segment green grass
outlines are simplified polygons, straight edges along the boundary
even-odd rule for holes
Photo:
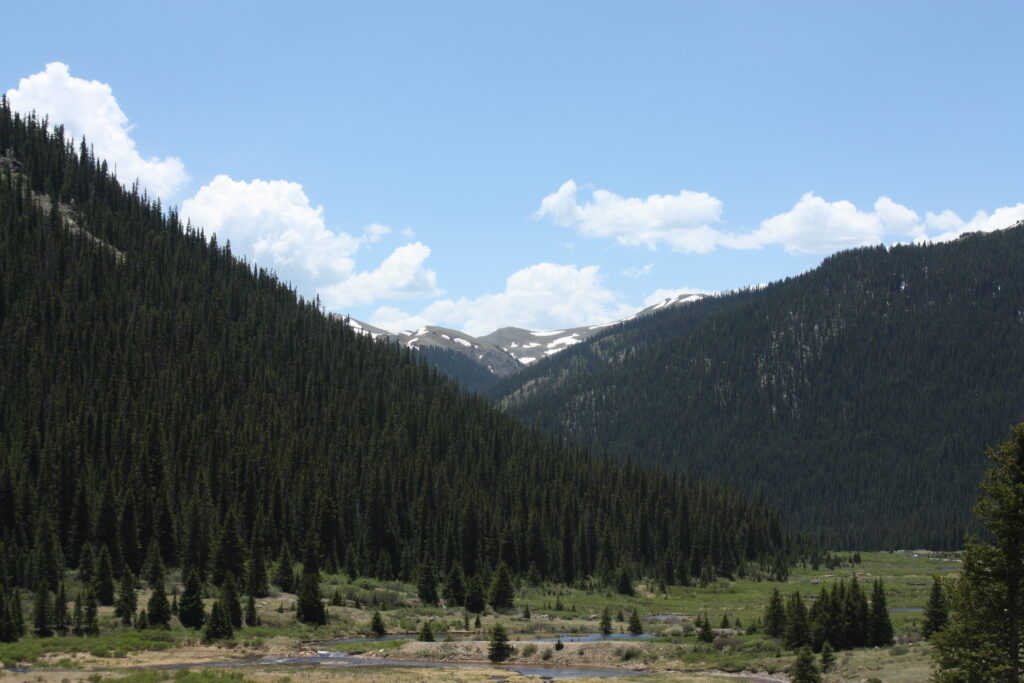
[[[859,565],[845,565],[836,569],[797,567],[785,583],[752,580],[722,581],[702,588],[673,586],[663,593],[649,590],[641,578],[636,596],[622,596],[602,587],[588,590],[553,584],[518,589],[515,609],[505,614],[485,614],[476,638],[485,640],[491,627],[500,620],[514,639],[522,640],[543,635],[596,633],[601,612],[606,606],[614,617],[638,609],[645,632],[658,638],[635,644],[642,652],[626,649],[634,643],[621,644],[629,659],[658,662],[736,671],[751,668],[782,670],[792,658],[777,642],[760,635],[719,631],[714,644],[697,644],[693,634],[692,616],[707,614],[714,626],[727,614],[732,624],[739,618],[744,627],[761,618],[772,591],[777,587],[785,595],[797,590],[810,601],[824,587],[855,574],[866,589],[878,577],[886,584],[888,606],[898,608],[924,608],[933,576],[953,577],[960,566],[955,557],[930,554],[865,552]],[[465,630],[463,609],[420,606],[413,585],[362,578],[353,581],[341,574],[325,577],[321,587],[325,599],[338,590],[347,604],[328,607],[329,624],[317,628],[296,623],[292,596],[284,594],[258,600],[262,626],[236,631],[234,644],[255,649],[277,636],[305,642],[368,634],[372,612],[379,607],[389,633],[415,633],[427,618],[441,641],[446,633]],[[0,644],[0,660],[6,665],[36,661],[47,655],[85,652],[101,657],[120,657],[131,652],[165,649],[200,642],[201,633],[183,629],[138,631],[116,627],[107,607],[101,613],[102,636],[87,638],[38,638],[30,635],[13,644]],[[924,616],[919,612],[893,612],[891,616],[899,643],[915,643]],[[332,647],[341,652],[367,650],[367,643],[352,643]],[[372,649],[398,649],[404,641],[374,642]],[[670,621],[651,619],[658,614],[689,615]],[[613,631],[626,632],[627,622],[614,621]],[[886,660],[898,661],[906,658],[898,648]],[[521,617],[524,605],[531,607],[532,619]],[[57,666],[72,668],[78,664],[67,659]],[[552,609],[559,598],[566,609]]]
[[[25,637],[16,642],[0,644],[0,660],[7,666],[13,666],[20,662],[32,662],[49,653],[88,653],[98,657],[122,657],[131,652],[147,650],[164,650],[197,638],[196,633],[179,630],[147,630],[143,631],[121,630],[106,633],[92,637],[64,637],[38,638],[33,636]]]

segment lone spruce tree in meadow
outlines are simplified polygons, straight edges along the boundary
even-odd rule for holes
[[[803,646],[799,651],[796,659],[790,668],[789,674],[791,683],[821,683],[821,678],[820,672],[815,665],[813,652],[809,646]]]
[[[607,606],[603,609],[599,625],[600,633],[604,636],[609,636],[612,632],[612,621],[609,609]]]
[[[513,648],[509,643],[508,632],[500,622],[495,624],[491,631],[488,649],[488,657],[490,661],[495,663],[505,661],[512,654]]]
[[[201,582],[197,572],[193,567],[188,573],[178,607],[178,617],[182,625],[187,628],[198,629],[202,627],[205,621],[205,614]]]
[[[925,622],[922,629],[922,633],[925,638],[929,639],[944,628],[948,622],[949,616],[942,583],[938,576],[934,576],[929,598],[924,615]]]
[[[697,639],[699,642],[712,643],[715,638],[709,619],[705,612],[700,624],[697,635]]]
[[[630,616],[628,630],[631,635],[643,635],[643,628],[637,609],[634,608]]]
[[[953,583],[950,598],[951,613],[946,628],[932,634],[933,655],[938,668],[933,678],[941,683],[988,681],[1019,682],[1022,674],[1021,650],[1022,646],[1021,630],[1024,626],[1024,423],[1013,427],[1009,439],[988,454],[994,466],[985,473],[981,487],[982,491],[974,510],[976,516],[988,530],[991,542],[968,539],[959,578]]]
[[[387,632],[382,616],[378,610],[375,610],[371,619],[370,626],[370,631],[377,636],[384,636]]]

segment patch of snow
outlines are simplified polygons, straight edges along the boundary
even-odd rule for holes
[[[531,335],[538,337],[546,337],[553,336],[561,334],[564,334],[564,331],[558,330],[559,331],[539,332],[531,332]]]
[[[528,342],[530,343],[523,344],[522,347],[524,349],[529,349],[539,347],[541,346],[541,344],[536,342]]]
[[[582,341],[578,338],[576,332],[574,334],[554,340],[548,344],[548,348],[555,347],[553,346],[563,345],[567,346],[579,343]]]
[[[517,359],[519,360],[519,362],[525,365],[533,362],[537,359],[533,357],[521,357]]]
[[[349,326],[356,329],[361,330],[363,329],[361,325],[356,321],[350,318],[348,321]]]
[[[468,348],[472,346],[472,344],[466,340],[457,337],[453,339],[455,342],[460,344]]]
[[[451,339],[450,335],[444,334],[440,335],[445,339],[450,341]]]

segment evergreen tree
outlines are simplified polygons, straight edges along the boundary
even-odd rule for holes
[[[159,582],[153,589],[147,605],[146,614],[150,628],[169,628],[171,616],[170,611],[170,605],[167,599],[163,584]]]
[[[891,645],[894,637],[893,628],[886,604],[885,592],[881,580],[879,579],[874,582],[873,588],[869,621],[870,625],[870,645],[877,647]]]
[[[643,634],[643,628],[637,609],[634,608],[630,616],[628,629],[630,634],[635,635],[639,635]]]
[[[446,577],[443,592],[444,598],[448,606],[463,606],[466,601],[466,592],[464,575],[460,563],[454,562]]]
[[[922,629],[922,633],[926,639],[930,639],[932,635],[942,630],[948,622],[949,615],[942,584],[938,576],[933,576],[933,582],[924,616],[925,622]]]
[[[218,599],[213,605],[211,610],[210,617],[207,621],[204,632],[204,639],[207,641],[214,641],[224,639],[228,639],[233,637],[233,628],[225,606]]]
[[[628,570],[625,566],[621,566],[618,572],[616,580],[616,589],[619,594],[630,596],[634,596],[634,590],[631,577]]]
[[[120,618],[122,625],[131,625],[137,609],[137,597],[135,589],[135,579],[129,567],[125,565],[118,588],[114,606],[115,616]]]
[[[84,635],[92,636],[99,634],[98,613],[98,604],[95,593],[91,587],[86,587],[81,598],[83,602],[83,623],[82,630]]]
[[[869,610],[866,596],[860,587],[856,575],[854,575],[845,594],[845,603],[843,607],[843,615],[846,633],[845,639],[847,647],[862,647],[869,644],[870,638]]]
[[[103,545],[96,557],[92,581],[94,595],[100,605],[112,605],[115,598],[115,585],[113,573],[111,555],[106,545]]]
[[[827,639],[822,645],[820,654],[821,660],[821,673],[828,673],[832,671],[835,663],[835,658],[833,652],[833,648]]]
[[[301,622],[316,625],[326,624],[326,612],[319,591],[319,573],[303,573],[297,598],[296,611],[296,618]]]
[[[19,596],[15,590],[6,591],[0,589],[0,642],[16,642],[23,634],[24,629]]]
[[[496,611],[506,610],[512,608],[514,599],[514,591],[508,566],[503,561],[498,564],[493,573],[487,600]]]
[[[146,609],[140,609],[136,617],[135,624],[136,629],[140,631],[150,629],[150,623],[148,614]]]
[[[513,649],[509,642],[508,634],[504,626],[500,622],[495,624],[491,631],[488,649],[488,657],[490,661],[495,663],[505,661],[512,654]]]
[[[164,567],[159,544],[155,536],[153,537],[149,545],[145,561],[143,565],[143,575],[150,588],[154,588],[158,583],[163,585],[164,579]],[[131,571],[126,564],[124,571]]]
[[[702,621],[698,630],[697,639],[699,642],[709,643],[713,642],[715,637],[711,627],[710,622],[706,614],[702,617]]]
[[[375,610],[370,623],[370,630],[374,635],[379,636],[386,635],[387,631],[381,614],[380,614],[379,610]]]
[[[418,633],[418,640],[422,642],[434,642],[435,640],[433,632],[429,621],[424,621]]]
[[[201,629],[206,619],[206,612],[203,606],[203,586],[199,578],[199,572],[195,569],[190,569],[186,578],[184,589],[181,593],[181,599],[178,603],[178,620],[185,629]]]
[[[223,521],[214,549],[211,573],[211,579],[214,585],[222,585],[228,573],[238,576],[245,576],[244,562],[245,558],[242,548],[236,515],[232,507]]]
[[[528,620],[532,618],[532,613],[528,604],[524,604],[522,615],[523,619]]]
[[[77,636],[81,636],[84,635],[84,616],[82,595],[81,592],[74,602],[73,614],[72,633]]]
[[[809,646],[804,646],[799,649],[798,655],[789,671],[791,683],[821,683],[821,675],[815,664],[813,652]]]
[[[178,608],[178,618],[182,625],[187,628],[198,629],[202,627],[205,621],[205,614],[201,582],[197,571],[193,567],[187,575]]]
[[[417,592],[418,596],[423,603],[431,606],[438,604],[437,582],[432,563],[428,559],[424,559],[419,565],[417,573]]]
[[[1024,622],[1024,422],[1011,429],[1010,438],[988,454],[994,466],[985,473],[975,514],[989,532],[991,542],[968,540],[959,577],[953,585],[950,602],[951,612],[947,627],[932,635],[933,652],[938,668],[934,678],[943,683],[955,681],[1019,681],[1021,677],[1021,629]]]
[[[284,542],[282,548],[281,555],[275,569],[273,577],[273,583],[277,584],[281,591],[287,593],[293,593],[295,589],[294,578],[294,562],[287,542]]]
[[[775,588],[770,599],[769,603],[766,607],[764,621],[766,634],[775,638],[781,638],[784,634],[786,622],[786,617],[784,605],[779,590]]]
[[[95,558],[92,544],[86,540],[83,544],[79,552],[78,565],[78,577],[84,583],[88,583],[92,581],[93,574],[95,563]]]
[[[269,584],[263,547],[262,526],[258,522],[254,527],[250,544],[248,559],[246,565],[246,592],[250,595],[256,597],[266,597],[269,593]]]
[[[787,648],[796,650],[810,643],[810,627],[807,612],[802,597],[798,591],[794,591],[786,603],[784,638]]]
[[[485,605],[485,600],[482,587],[482,583],[479,576],[473,576],[470,580],[468,586],[465,601],[465,607],[468,612],[478,614],[484,611]]]
[[[235,579],[233,574],[229,572],[225,576],[219,595],[219,601],[223,607],[233,628],[238,629],[242,628],[243,616],[241,604]]]
[[[249,595],[246,603],[245,612],[245,625],[249,627],[260,626],[260,621],[256,606],[254,595]]]
[[[609,609],[607,606],[603,609],[599,626],[600,633],[604,636],[609,636],[612,632],[612,622]]]
[[[41,637],[47,637],[52,635],[51,622],[52,601],[45,577],[41,582],[36,594],[33,611],[33,620],[34,632]]]
[[[67,597],[64,583],[61,581],[58,586],[58,589],[54,597],[53,616],[54,630],[61,635],[65,635],[69,626],[69,617],[67,605]]]

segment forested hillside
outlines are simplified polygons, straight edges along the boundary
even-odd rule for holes
[[[33,118],[17,118],[3,102],[0,106],[0,148],[13,150],[0,169],[0,585],[55,588],[61,568],[109,552],[115,568],[140,573],[147,549],[156,548],[165,564],[223,575],[226,561],[236,572],[289,551],[325,569],[408,580],[425,561],[441,576],[457,562],[470,576],[484,574],[502,559],[517,573],[570,581],[626,568],[679,580],[693,570],[733,575],[758,562],[777,573],[793,548],[764,502],[749,502],[734,490],[599,457],[528,429],[446,380],[405,350],[358,335],[279,282],[273,274],[233,257],[230,249],[114,179],[105,163]]]
[[[616,327],[496,386],[493,395],[513,415],[572,440],[754,490],[761,488],[786,519],[836,547],[960,547],[984,462],[984,451],[1024,415],[1024,226],[992,233],[970,235],[945,244],[867,248],[837,254],[809,273],[758,289],[714,297]]]

